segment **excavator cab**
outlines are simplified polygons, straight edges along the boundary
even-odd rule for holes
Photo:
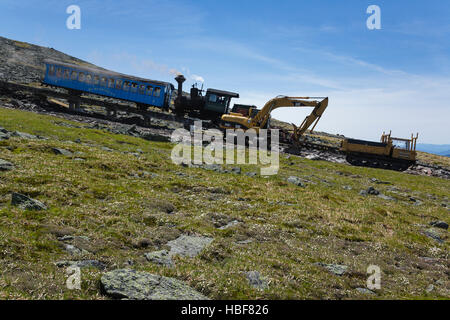
[[[412,161],[416,161],[416,147],[418,136],[418,132],[415,138],[414,135],[411,135],[411,139],[399,138],[391,136],[391,132],[386,135],[384,131],[381,138],[381,142],[386,143],[392,148],[391,154],[392,158],[405,160]]]

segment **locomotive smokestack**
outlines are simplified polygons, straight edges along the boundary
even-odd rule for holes
[[[176,82],[177,80],[178,86],[177,92],[178,90],[178,96],[177,94],[178,99],[181,99],[183,90],[183,82],[187,81],[186,80],[186,78],[181,74],[180,74],[175,78]]]

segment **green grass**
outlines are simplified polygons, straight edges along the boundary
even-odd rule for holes
[[[448,221],[448,210],[440,204],[448,201],[450,182],[442,179],[305,159],[292,156],[280,155],[280,173],[269,178],[219,173],[198,168],[187,168],[175,165],[170,161],[171,144],[144,140],[87,128],[83,124],[21,111],[0,108],[0,126],[50,138],[47,140],[26,140],[14,138],[0,142],[0,158],[15,163],[15,171],[0,173],[0,299],[104,299],[99,290],[99,282],[102,272],[96,269],[82,270],[82,291],[71,291],[65,288],[66,271],[53,265],[57,261],[74,259],[61,248],[56,235],[69,232],[91,238],[83,247],[90,252],[82,258],[99,260],[108,264],[108,270],[129,266],[127,261],[133,261],[133,268],[185,280],[193,287],[214,299],[333,299],[382,298],[405,299],[420,298],[449,299],[448,262],[448,236],[446,230],[437,230],[446,241],[440,244],[422,234],[430,222],[436,220]],[[213,237],[215,241],[196,258],[176,258],[176,268],[170,269],[149,263],[143,257],[144,253],[160,248],[183,233],[192,233]],[[24,193],[47,204],[50,210],[40,212],[24,211],[10,205],[10,192]],[[360,295],[355,287],[365,287],[367,267],[372,264],[379,265],[382,271],[382,289],[373,296]],[[269,280],[269,286],[264,292],[251,288],[245,277],[245,271],[257,270]],[[213,213],[237,219],[243,222],[227,230],[216,229],[211,219]],[[345,264],[349,266],[348,274],[338,277],[313,264],[316,262]],[[398,200],[388,201],[372,196],[364,197],[357,194],[370,186]],[[54,146],[82,153],[75,156],[86,160],[81,162],[52,153]],[[304,189],[285,181],[291,174],[311,181]],[[422,206],[413,206],[409,200],[410,195],[421,200]],[[138,149],[145,151],[139,158],[128,153]],[[257,171],[258,167],[245,164],[243,171]],[[83,128],[62,127],[59,122],[71,123]],[[371,183],[371,178],[392,183],[385,185]],[[145,238],[150,247],[142,248],[137,245]],[[430,283],[436,288],[430,294],[425,291]],[[423,257],[436,258],[432,263],[424,262]],[[157,173],[157,177],[145,176],[145,172]],[[113,152],[103,151],[102,146],[113,148]],[[80,139],[82,144],[66,142]],[[243,240],[252,240],[247,244],[237,244]],[[174,214],[166,213],[174,208]]]

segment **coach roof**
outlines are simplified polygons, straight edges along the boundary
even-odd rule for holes
[[[96,67],[82,66],[74,64],[71,64],[54,60],[47,59],[47,60],[43,61],[47,64],[52,64],[78,70],[80,71],[84,71],[89,73],[107,76],[120,78],[132,81],[138,81],[147,83],[151,83],[161,85],[169,85],[173,87],[172,83],[160,81],[142,78],[134,76],[124,74],[104,69]]]

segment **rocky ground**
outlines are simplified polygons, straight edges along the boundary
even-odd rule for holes
[[[391,171],[354,167],[339,163],[282,154],[279,174],[271,177],[260,176],[260,166],[246,165],[240,166],[204,165],[178,166],[170,161],[171,144],[161,139],[143,139],[140,133],[134,136],[129,133],[142,130],[131,125],[111,128],[106,124],[73,121],[14,109],[0,108],[0,215],[0,267],[3,272],[0,281],[0,298],[84,298],[93,299],[116,298],[139,299],[232,299],[236,298],[299,299],[409,298],[418,297],[448,298],[450,293],[448,253],[449,180],[434,177],[410,175]],[[370,290],[365,286],[367,266],[377,264],[382,270],[382,290]],[[82,276],[81,290],[68,290],[65,281],[68,267],[80,267]]]
[[[187,124],[168,120],[154,119],[150,129],[134,125],[127,115],[121,114],[124,124],[84,115],[62,113],[54,103],[21,92],[0,97],[0,271],[0,298],[9,299],[75,298],[92,299],[316,299],[450,298],[448,246],[449,182],[446,168],[423,162],[406,173],[348,166],[340,154],[305,150],[298,155],[284,154],[280,155],[280,172],[274,176],[262,176],[258,165],[176,165],[169,159],[173,145],[169,142],[170,132]],[[39,75],[39,64],[43,56],[53,50],[0,38],[0,71],[6,79],[22,82],[35,82]],[[370,291],[366,286],[368,265],[378,265],[382,272],[382,288]],[[70,290],[66,285],[69,267],[80,267],[82,281],[80,290]],[[342,137],[336,135],[309,136],[310,141],[328,143]],[[61,55],[59,60],[75,58]]]

